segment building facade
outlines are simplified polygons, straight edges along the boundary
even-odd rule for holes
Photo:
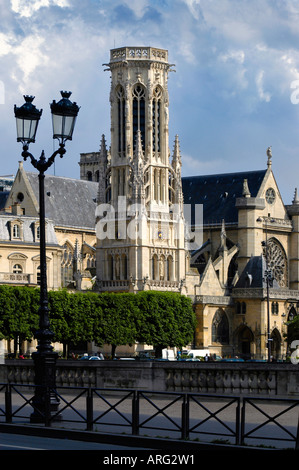
[[[112,49],[108,69],[111,73],[111,89],[110,93],[111,115],[111,145],[109,153],[105,148],[103,140],[98,157],[98,169],[94,163],[94,154],[82,154],[80,163],[81,175],[88,179],[95,176],[99,183],[96,224],[97,246],[97,290],[102,291],[136,291],[145,289],[166,290],[185,292],[186,272],[186,256],[184,226],[183,201],[181,178],[181,158],[178,139],[176,137],[172,158],[169,158],[168,130],[168,74],[171,67],[168,62],[167,51],[150,47],[144,48],[135,48]]]
[[[47,221],[46,227],[47,231],[46,236],[47,262],[48,276],[47,280],[49,289],[57,289],[64,287],[75,289],[92,289],[93,285],[92,279],[95,275],[96,254],[95,221],[95,213],[98,184],[81,180],[45,175],[45,209]],[[22,276],[22,284],[39,285],[39,270],[39,204],[38,173],[26,172],[21,161],[18,170],[10,191],[6,197],[4,206],[0,214],[0,222],[2,229],[0,234],[1,256],[0,260],[1,266],[0,282],[5,283],[6,279],[10,278],[12,282],[15,278],[14,267],[9,261],[18,243],[18,252],[23,253],[29,261],[20,263]]]
[[[97,232],[97,290],[130,290],[155,289],[176,290],[192,297],[197,318],[194,347],[208,349],[214,354],[222,356],[237,355],[246,358],[268,358],[268,350],[275,359],[285,358],[289,350],[285,338],[288,321],[298,314],[299,300],[299,240],[298,235],[299,199],[296,191],[292,204],[284,205],[272,168],[272,148],[266,149],[265,170],[251,170],[247,172],[181,177],[182,159],[177,135],[171,159],[168,147],[168,115],[169,99],[167,85],[168,73],[171,67],[168,63],[167,51],[138,47],[112,50],[108,69],[111,73],[111,152],[101,150],[97,164],[93,163],[95,154],[81,154],[81,172],[86,175],[92,165],[94,178],[99,181],[98,205],[105,203],[117,207],[118,196],[125,196],[130,203],[142,201],[145,237],[133,243],[120,236],[117,224],[120,219],[117,209],[109,215],[112,222],[111,239],[99,236],[102,232]],[[170,234],[174,231],[172,205],[177,208],[179,224],[176,233],[184,226],[183,234],[174,244]],[[197,220],[185,213],[191,207],[202,207],[202,217]],[[197,240],[201,240],[200,246],[190,246],[190,230]],[[166,222],[169,237],[164,235],[163,222]],[[123,230],[132,219],[126,215],[126,223],[122,223]],[[99,211],[98,221],[105,217]],[[166,264],[170,256],[171,264]]]
[[[168,76],[172,69],[166,50],[149,47],[124,47],[110,51],[110,61],[106,66],[111,75],[110,105],[111,109],[111,142],[108,150],[104,135],[98,151],[80,154],[80,179],[45,176],[47,231],[48,282],[50,289],[65,287],[84,290],[93,288],[97,291],[132,292],[147,290],[174,291],[192,298],[197,321],[193,347],[206,349],[219,356],[240,356],[246,358],[267,358],[270,344],[271,357],[282,359],[289,353],[285,337],[288,321],[298,314],[299,304],[299,200],[296,189],[292,204],[283,203],[273,171],[271,147],[266,150],[264,169],[223,174],[180,177],[184,160],[178,137],[174,137],[173,149],[169,149],[169,109]],[[1,194],[0,233],[0,283],[38,285],[39,248],[38,233],[38,174],[26,172],[21,162],[9,193]]]

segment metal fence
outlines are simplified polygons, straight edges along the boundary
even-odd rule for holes
[[[176,439],[211,442],[220,442],[235,445],[259,445],[299,449],[299,400],[270,398],[202,394],[187,392],[161,392],[130,389],[110,389],[70,387],[60,387],[53,390],[44,390],[47,403],[43,412],[34,408],[33,392],[35,386],[11,384],[0,384],[0,422],[24,425],[31,423],[32,414],[40,414],[40,425],[51,427],[103,432],[141,436],[159,437],[165,439]],[[51,402],[59,403],[58,408],[52,407]]]

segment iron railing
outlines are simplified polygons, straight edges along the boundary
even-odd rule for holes
[[[299,399],[285,399],[202,394],[189,392],[161,392],[130,389],[109,389],[74,387],[59,387],[54,390],[46,390],[45,396],[47,401],[44,411],[34,410],[33,392],[34,385],[11,384],[0,384],[0,422],[24,425],[30,423],[30,416],[33,411],[40,413],[40,424],[46,426],[93,431],[123,433],[134,436],[147,436],[188,440],[195,440],[207,436],[235,445],[244,445],[250,440],[255,440],[255,444],[282,441],[287,441],[287,445],[299,450]],[[51,406],[52,400],[59,403],[58,409]]]

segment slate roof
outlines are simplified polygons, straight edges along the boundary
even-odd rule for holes
[[[12,245],[22,245],[25,243],[31,244],[35,244],[39,246],[40,242],[36,239],[34,235],[35,229],[34,227],[36,222],[40,222],[38,217],[30,217],[22,215],[20,216],[6,213],[0,215],[0,242],[8,242]],[[56,245],[58,244],[54,228],[53,222],[48,220],[47,219],[46,228],[46,239],[48,245]],[[11,237],[11,230],[10,223],[17,219],[22,222],[22,239],[15,239]]]
[[[239,279],[234,288],[249,288],[247,287],[256,288],[266,288],[265,272],[266,268],[266,262],[264,257],[262,255],[258,256],[252,256],[248,262]],[[274,278],[273,283],[273,288],[281,288]]]
[[[238,212],[235,206],[236,198],[242,197],[243,185],[244,179],[247,179],[250,192],[252,197],[256,197],[267,170],[260,170],[258,171],[253,171],[233,173],[210,175],[182,177],[182,186],[184,198],[184,204],[203,204],[203,220],[204,224],[219,224],[224,219],[226,223],[234,223],[238,221]],[[194,220],[192,216],[192,224]]]
[[[10,193],[10,191],[0,191],[0,210],[4,209],[6,204],[6,202]]]
[[[96,200],[98,188],[98,183],[69,178],[47,175],[45,177],[45,209],[46,217],[54,221],[55,226],[62,226],[95,229],[95,220]],[[36,198],[39,204],[39,182],[37,173],[26,172],[28,179]]]

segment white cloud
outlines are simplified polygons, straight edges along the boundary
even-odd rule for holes
[[[11,0],[11,5],[12,11],[18,14],[22,17],[29,18],[42,7],[58,6],[63,8],[69,6],[68,0],[15,0]]]
[[[271,94],[267,92],[264,91],[263,83],[264,81],[264,70],[260,70],[262,71],[259,71],[256,77],[256,83],[259,97],[262,101],[269,102],[271,99]]]
[[[200,0],[184,0],[184,1],[187,5],[190,10],[191,14],[195,17],[194,18],[198,20],[200,16],[199,11]]]
[[[245,59],[245,52],[242,50],[231,50],[233,51],[228,51],[228,52],[221,55],[220,56],[220,60],[224,61],[222,62],[232,61],[236,62],[240,64],[243,64]]]
[[[42,47],[46,39],[38,35],[30,35],[21,42],[19,46],[14,49],[14,53],[16,57],[16,61],[19,67],[22,72],[23,83],[25,84],[32,75],[37,68],[41,66],[45,66],[49,63],[49,59],[46,54],[42,52]]]
[[[12,43],[13,39],[11,35],[5,35],[4,33],[0,33],[0,56],[6,55],[12,51],[12,46],[11,41]]]

